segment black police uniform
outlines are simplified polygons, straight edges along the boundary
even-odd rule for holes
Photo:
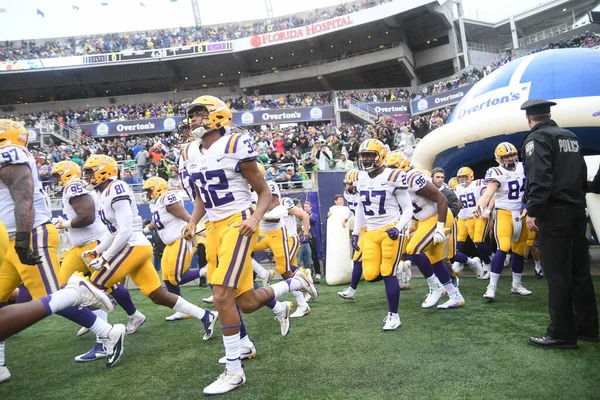
[[[598,337],[598,318],[593,283],[591,279],[588,255],[588,243],[585,233],[586,229],[585,198],[587,175],[587,169],[577,136],[571,132],[557,126],[552,119],[536,124],[525,137],[522,144],[521,156],[524,161],[526,176],[526,196],[528,216],[534,218],[539,229],[538,240],[545,275],[548,283],[550,324],[545,337],[539,338],[530,338],[530,343],[544,347],[565,347],[575,345],[578,339],[593,339]],[[540,100],[529,100],[520,108],[527,111],[527,115],[550,113],[550,107],[556,103]]]

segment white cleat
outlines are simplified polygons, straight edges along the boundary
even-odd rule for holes
[[[244,385],[246,381],[245,375],[242,371],[241,375],[230,373],[227,370],[218,377],[215,382],[204,388],[203,393],[206,395],[216,395],[226,393],[234,390]]]
[[[241,360],[246,359],[251,359],[256,357],[256,349],[253,343],[251,341],[251,347],[246,347],[248,346],[241,345],[240,350],[240,358]],[[221,357],[218,361],[219,364],[226,364],[227,359],[226,356]]]
[[[346,290],[339,292],[338,293],[339,296],[345,299],[352,300],[356,298],[356,289],[354,289],[350,287],[349,286]]]
[[[482,266],[481,260],[477,257],[475,257],[471,259],[469,264],[470,268],[474,270],[476,274],[478,279],[482,279],[484,275],[484,269]]]
[[[268,274],[268,276],[266,279],[262,279],[263,287],[269,287],[271,284],[275,275],[275,270],[267,270]]]
[[[204,302],[210,304],[214,303],[214,296],[212,295],[210,296],[201,300]]]
[[[11,378],[11,374],[7,367],[5,366],[0,366],[0,383],[3,382],[7,381]]]
[[[443,295],[445,291],[443,286],[438,280],[432,285],[430,285],[430,289],[429,293],[426,298],[422,304],[422,308],[431,308],[435,306]]]
[[[291,318],[299,318],[309,314],[310,312],[310,308],[307,304],[305,307],[299,306],[295,312],[289,317]]]
[[[145,315],[138,311],[136,311],[132,316],[128,316],[127,318],[128,320],[126,328],[126,334],[128,335],[136,333],[140,326],[143,325],[146,319]]]
[[[115,324],[109,332],[107,337],[99,338],[105,349],[107,354],[107,358],[106,367],[112,367],[118,363],[122,356],[124,351],[124,341],[126,334],[126,329],[125,325],[121,324]]]
[[[383,331],[391,331],[395,330],[401,326],[401,322],[398,314],[396,313],[388,313],[388,314],[385,319],[384,317],[384,322]]]
[[[109,313],[114,312],[114,307],[112,302],[103,290],[97,288],[79,273],[74,273],[68,280],[65,289],[69,288],[77,290],[79,296],[75,305],[80,307],[93,306]]]
[[[284,311],[279,314],[276,314],[275,319],[279,321],[281,329],[282,336],[287,336],[289,332],[290,328],[290,313],[293,306],[292,302],[288,301],[283,301],[282,303],[285,307]]]
[[[85,353],[75,357],[75,362],[86,362],[93,361],[104,358],[107,358],[107,354],[103,344],[101,343],[96,343],[89,351]]]
[[[300,281],[301,285],[300,289],[302,292],[309,293],[314,301],[319,297],[318,292],[316,286],[312,283],[312,279],[308,277],[302,268],[297,269],[292,278],[292,279],[296,279]]]
[[[480,279],[484,280],[488,280],[490,278],[491,264],[491,263],[489,264],[483,264],[483,268],[484,272],[482,278]]]
[[[462,307],[465,305],[465,301],[463,297],[458,290],[454,296],[451,296],[449,300],[442,304],[437,306],[438,309],[443,310],[451,309],[456,308]]]
[[[488,302],[493,302],[495,297],[497,286],[495,285],[489,284],[487,287],[487,289],[483,296],[484,298],[488,300]]]
[[[209,317],[209,321],[207,322],[202,321],[205,329],[205,333],[203,337],[203,340],[208,340],[213,336],[214,332],[214,328],[219,317],[219,313],[216,311],[205,310],[210,313]]]
[[[90,332],[89,328],[83,327],[79,329],[76,335],[79,337],[84,335]]]
[[[532,291],[529,290],[525,288],[522,284],[523,283],[518,283],[516,284],[512,284],[511,292],[517,294],[519,294],[523,296],[528,296],[532,294]]]
[[[412,265],[411,261],[405,261],[403,265],[403,273],[402,278],[403,280],[401,286],[405,286],[401,288],[404,289],[409,289],[411,288],[410,281],[412,277],[412,273],[411,269]]]
[[[462,271],[464,267],[463,264],[462,264],[458,262],[454,262],[452,265],[452,269],[455,275],[459,275]]]
[[[177,321],[186,319],[190,319],[192,317],[188,314],[183,313],[179,312],[177,312],[165,318],[166,321]]]
[[[313,301],[313,300],[312,296],[308,293],[304,293],[304,299],[307,303]]]

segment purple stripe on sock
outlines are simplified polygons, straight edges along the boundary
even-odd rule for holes
[[[184,274],[181,277],[179,284],[182,285],[184,284],[192,281],[199,278],[200,273],[199,269],[195,269],[193,270],[189,270]]]
[[[351,288],[356,290],[363,272],[362,265],[362,261],[355,261],[354,260],[352,273],[350,286]]]
[[[506,253],[500,250],[497,250],[493,257],[491,261],[491,272],[494,273],[501,274],[503,270],[504,266],[504,262],[506,257]]]
[[[388,276],[383,278],[385,286],[387,300],[388,302],[389,312],[394,313],[398,313],[398,308],[400,296],[400,287],[396,276]]]
[[[56,313],[57,314],[72,321],[81,326],[88,328],[92,327],[96,320],[97,316],[91,311],[86,307],[85,307],[80,310],[75,307],[70,307]]]
[[[49,305],[49,303],[51,299],[51,295],[49,295],[41,298],[40,299],[41,302],[43,303],[47,313],[47,315],[51,315],[52,313],[52,311]]]
[[[468,261],[468,257],[464,254],[460,252],[456,252],[454,257],[450,260],[453,262],[458,262],[464,264],[466,264]]]
[[[136,308],[132,301],[131,297],[127,289],[122,285],[115,285],[112,287],[111,294],[115,300],[124,310],[128,315],[132,315],[136,313]]]
[[[446,284],[450,282],[451,282],[451,277],[447,267],[446,266],[443,261],[439,261],[432,266],[436,276],[437,276],[441,283],[445,285]]]
[[[511,268],[513,273],[522,273],[524,269],[524,258],[520,255],[513,253],[511,259]]]
[[[433,275],[433,269],[430,261],[426,254],[414,254],[411,255],[412,261],[416,264],[423,276],[427,279]]]

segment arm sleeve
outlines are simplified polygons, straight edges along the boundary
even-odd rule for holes
[[[119,222],[119,227],[118,231],[114,237],[113,241],[109,248],[103,253],[105,259],[110,260],[123,249],[133,234],[133,217],[129,201],[124,201],[120,200],[113,203],[112,206],[116,214],[116,217]]]
[[[587,182],[587,192],[596,193],[600,193],[600,166],[592,182]]]
[[[354,235],[358,235],[361,229],[365,223],[364,210],[364,208],[360,199],[359,200],[356,206],[355,213],[355,217],[354,228],[352,234]]]
[[[400,189],[395,191],[396,198],[398,203],[402,210],[401,217],[396,226],[398,230],[402,231],[410,221],[413,215],[413,208],[409,193],[405,190]]]
[[[288,209],[286,208],[282,205],[278,205],[270,211],[264,214],[262,219],[265,220],[270,220],[279,219],[284,217],[288,215]]]
[[[100,244],[94,249],[96,250],[98,254],[102,254],[110,247],[114,240],[114,236],[107,229],[105,233],[100,239]]]
[[[528,167],[527,176],[529,185],[527,189],[527,211],[530,216],[535,218],[550,197],[553,183],[552,168],[552,143],[545,140],[540,140],[537,136],[534,140],[534,150],[528,161]]]

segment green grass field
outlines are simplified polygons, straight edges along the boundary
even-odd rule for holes
[[[245,360],[246,386],[223,397],[234,399],[376,399],[399,398],[456,399],[542,399],[559,398],[590,399],[600,397],[600,383],[596,375],[600,367],[600,344],[582,343],[577,351],[538,349],[527,344],[527,337],[544,333],[548,322],[546,283],[526,276],[523,283],[535,293],[528,298],[510,294],[510,278],[502,277],[495,304],[488,304],[481,298],[487,283],[470,277],[461,279],[461,290],[467,301],[466,308],[448,311],[422,310],[420,305],[426,293],[426,282],[421,278],[412,279],[413,289],[402,292],[400,304],[401,328],[394,332],[385,333],[381,330],[387,307],[382,282],[372,284],[361,282],[358,299],[352,301],[342,300],[335,293],[343,288],[320,285],[321,298],[311,304],[312,314],[294,321],[289,337],[281,337],[278,324],[266,308],[244,318],[249,334],[255,341],[258,353],[257,359]],[[126,338],[124,357],[116,367],[107,370],[102,361],[76,365],[72,357],[88,350],[93,341],[91,334],[76,338],[77,325],[54,315],[7,341],[7,361],[13,376],[9,382],[0,385],[0,400],[29,399],[192,399],[202,396],[202,389],[216,378],[223,368],[215,361],[224,354],[219,333],[209,342],[202,342],[203,327],[195,320],[167,323],[163,320],[171,311],[154,305],[135,290],[132,294],[139,308],[149,319],[135,335]],[[198,305],[209,289],[191,287],[183,290],[184,297]],[[125,313],[119,309],[111,317],[111,322],[125,322]],[[600,278],[595,277],[596,288],[600,287]]]

